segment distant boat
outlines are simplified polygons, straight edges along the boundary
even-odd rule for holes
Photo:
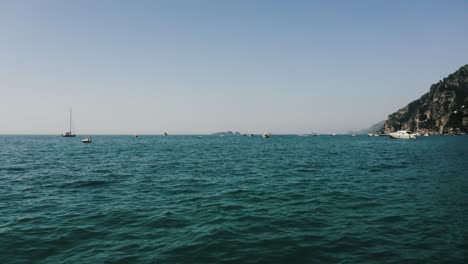
[[[92,141],[93,140],[89,137],[87,137],[83,139],[82,142],[85,143],[91,143]]]
[[[163,136],[164,134],[164,136],[168,136],[167,132],[164,132]]]
[[[352,134],[352,137],[355,137],[356,135],[357,134]]]
[[[135,134],[134,136],[135,138],[139,137],[139,135]]]
[[[69,131],[68,131],[61,135],[64,137],[75,137],[76,135],[72,133],[72,111],[70,108],[70,112],[69,115],[70,113],[69,124]]]
[[[261,136],[264,138],[270,138],[271,134],[270,132],[266,132]]]
[[[415,139],[417,138],[416,134],[412,134],[405,130],[401,130],[399,131],[398,131],[391,133],[388,134],[390,138],[395,139]]]
[[[427,137],[430,135],[427,133],[426,133],[422,136]]]

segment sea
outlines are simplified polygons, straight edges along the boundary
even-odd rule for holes
[[[95,135],[91,144],[83,144],[80,137],[0,135],[0,263],[348,263],[468,263],[468,136],[438,136],[422,137],[416,140],[393,140],[387,137],[350,136],[346,135],[310,137],[274,134],[266,140],[260,136],[214,136],[179,135],[159,136],[155,135],[127,136]]]

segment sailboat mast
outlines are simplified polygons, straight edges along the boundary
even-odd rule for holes
[[[72,132],[71,128],[72,130],[72,111],[70,107],[70,119],[69,130],[70,134]]]

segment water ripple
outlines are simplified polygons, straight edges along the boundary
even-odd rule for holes
[[[468,191],[468,137],[430,137],[415,141],[392,141],[387,138],[349,137],[312,137],[278,136],[266,140],[259,137],[169,136],[163,137],[95,136],[93,144],[83,145],[78,139],[49,136],[0,136],[0,258],[3,263],[316,263],[465,263],[467,254]]]

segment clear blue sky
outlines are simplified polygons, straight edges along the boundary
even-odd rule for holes
[[[19,133],[60,134],[68,128],[68,107],[73,107],[76,133],[207,133],[230,130],[251,133],[269,131],[273,133],[340,132],[363,128],[384,119],[390,114],[428,91],[430,86],[468,62],[468,3],[464,1],[238,1],[231,0],[157,1],[40,1],[11,1],[0,1],[0,133]]]

